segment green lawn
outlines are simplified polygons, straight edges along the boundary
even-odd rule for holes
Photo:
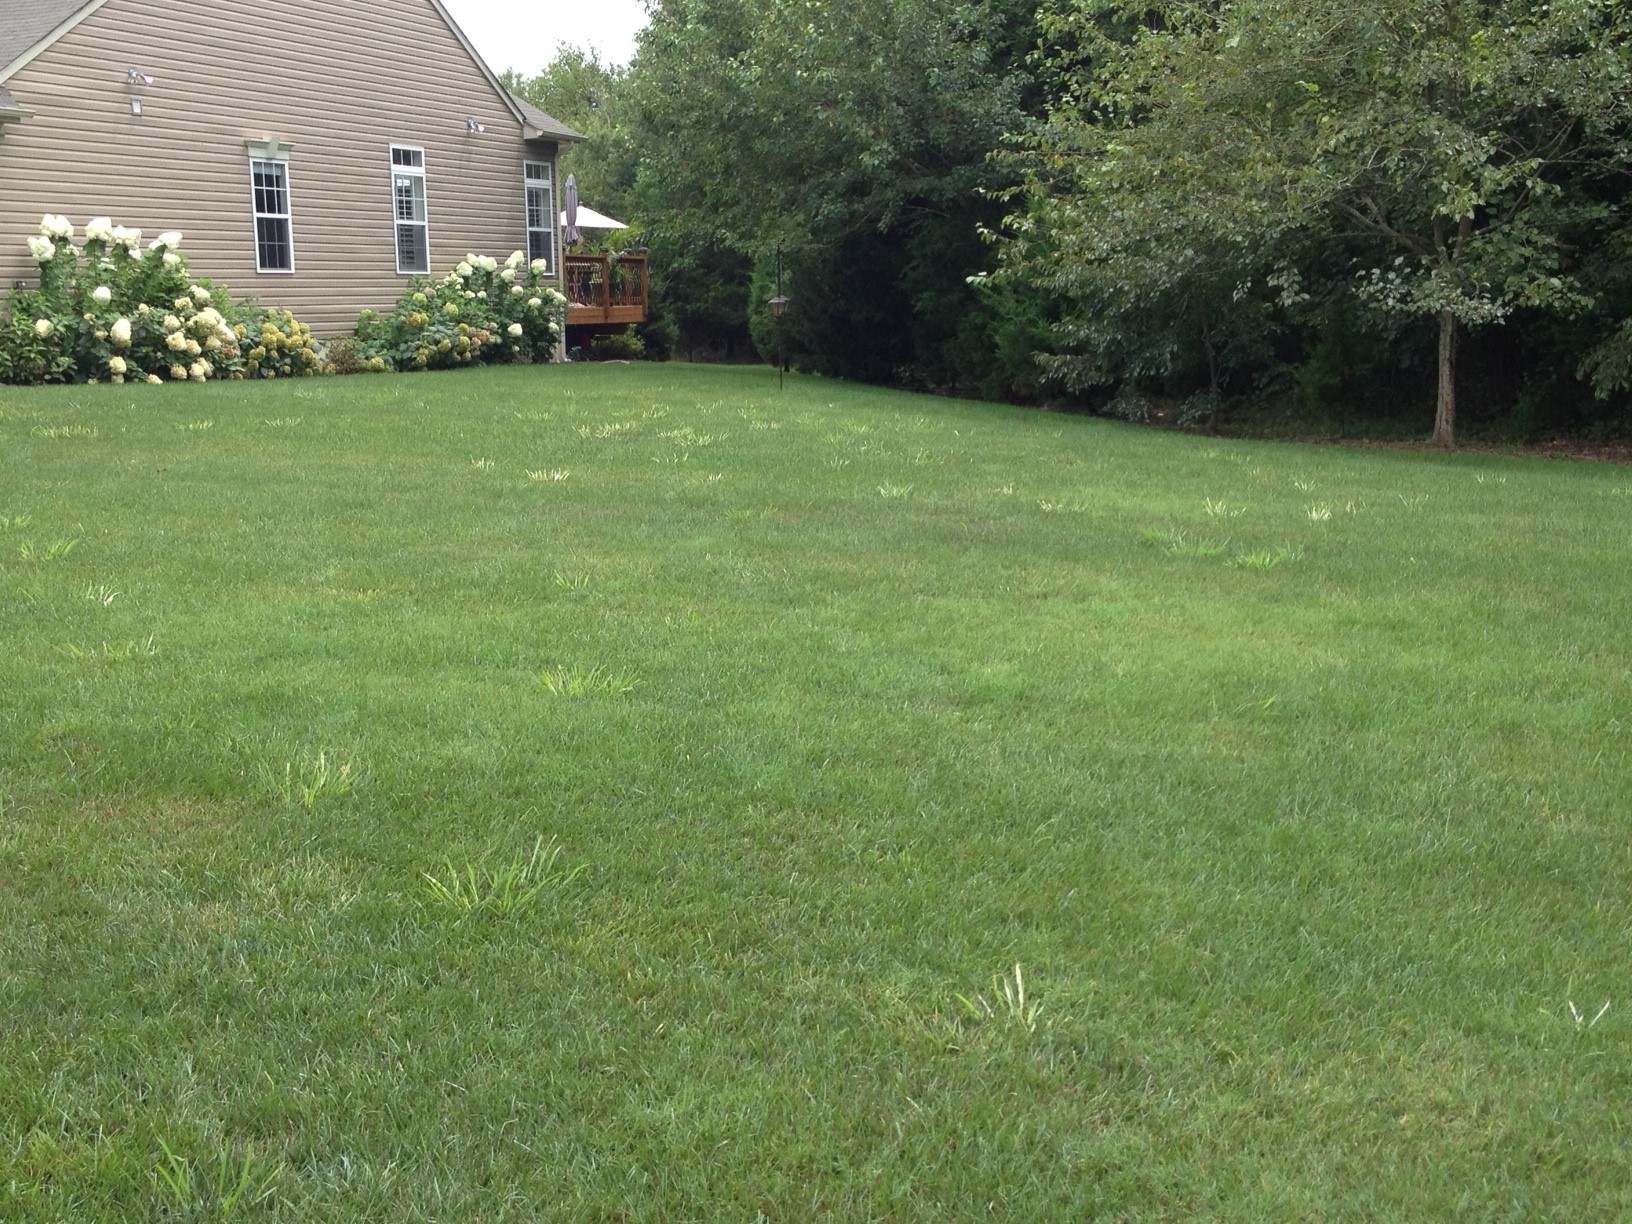
[[[1602,1220],[1632,1216],[1632,837],[1631,471],[1488,455],[1312,449],[1161,434],[1089,420],[777,377],[771,370],[632,365],[225,385],[0,391],[0,1219],[573,1220]]]

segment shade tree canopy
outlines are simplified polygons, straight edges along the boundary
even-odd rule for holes
[[[1457,343],[1463,330],[1501,324],[1521,308],[1578,313],[1593,305],[1579,272],[1578,245],[1593,228],[1618,225],[1629,147],[1628,13],[1611,0],[1563,0],[1559,3],[1398,0],[1385,6],[1346,0],[1237,0],[1229,4],[1140,5],[1122,11],[1130,37],[1105,30],[1103,5],[1056,5],[1045,18],[1061,92],[1045,123],[1020,144],[1026,192],[1010,223],[1009,266],[1069,302],[1056,370],[1084,381],[1149,370],[1137,353],[1189,315],[1211,353],[1218,335],[1262,332],[1266,305],[1287,311],[1308,300],[1313,282],[1339,280],[1372,310],[1420,317],[1436,329],[1439,373],[1434,440],[1454,441]]]

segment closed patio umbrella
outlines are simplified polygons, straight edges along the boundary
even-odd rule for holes
[[[569,173],[566,181],[565,196],[565,211],[563,215],[563,242],[567,245],[577,244],[580,237],[578,226],[578,197],[575,177]]]

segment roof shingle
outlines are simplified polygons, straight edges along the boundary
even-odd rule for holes
[[[520,111],[525,122],[548,137],[564,141],[581,141],[585,139],[583,135],[559,120],[554,118],[524,99],[512,93],[510,99]]]
[[[0,5],[0,79],[4,79],[8,67],[65,21],[90,4],[94,0],[5,0]]]

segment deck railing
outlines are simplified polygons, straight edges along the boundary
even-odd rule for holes
[[[588,255],[566,254],[563,260],[563,285],[568,304],[566,321],[569,325],[638,323],[645,321],[647,310],[647,255],[638,253]]]

